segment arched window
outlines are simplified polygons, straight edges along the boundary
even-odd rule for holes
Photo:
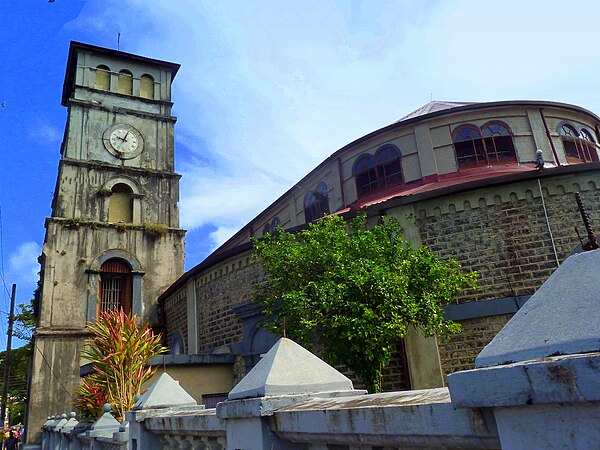
[[[358,157],[353,166],[353,174],[356,185],[358,199],[371,193],[380,191],[393,186],[401,184],[404,182],[402,170],[401,157],[400,151],[395,145],[387,144],[378,149],[374,156],[368,154],[364,154]]]
[[[318,219],[329,213],[328,194],[328,189],[326,184],[323,182],[318,185],[316,190],[309,191],[306,195],[304,205],[305,219],[307,223]]]
[[[96,67],[96,76],[94,88],[101,90],[106,90],[106,91],[110,90],[110,68],[105,65],[100,65]]]
[[[169,343],[169,347],[170,353],[174,355],[185,354],[185,345],[183,336],[181,332],[177,330],[170,336]]]
[[[276,231],[276,228],[281,225],[281,222],[279,218],[277,217],[275,217],[272,221],[271,225],[271,229],[274,231]]]
[[[131,72],[127,70],[120,70],[118,77],[118,93],[132,95],[133,91],[133,76]]]
[[[359,198],[361,197],[377,191],[377,173],[375,169],[375,160],[371,154],[363,154],[356,159],[353,168],[353,175],[355,179],[357,194]]]
[[[263,237],[264,236],[269,233],[271,233],[271,228],[270,224],[267,223],[263,228],[262,233]]]
[[[569,123],[564,122],[559,125],[557,130],[561,138],[567,160],[570,164],[583,162],[598,161],[598,156],[595,143],[591,133],[587,129],[583,128],[579,133],[576,128]]]
[[[154,81],[153,77],[147,74],[143,74],[140,79],[140,97],[151,99],[154,99]]]
[[[507,124],[500,121],[490,121],[483,125],[481,128],[489,164],[505,162],[517,161],[516,153],[511,132]]]
[[[133,191],[129,185],[122,183],[117,183],[112,188],[112,193],[110,197],[108,219],[109,222],[114,222],[133,223]]]
[[[99,311],[109,311],[107,310],[122,308],[125,313],[130,314],[132,301],[132,272],[131,267],[126,261],[119,258],[111,258],[103,263],[100,268],[99,299]]]
[[[452,140],[454,145],[458,166],[460,168],[475,167],[484,165],[488,165],[484,143],[480,132],[479,128],[473,125],[468,124],[460,126],[453,131],[452,136]]]
[[[595,138],[594,140],[593,136],[590,131],[585,128],[582,128],[580,133],[580,137],[583,139],[593,143],[595,143]]]
[[[399,149],[392,145],[385,145],[380,147],[375,154],[375,165],[377,176],[377,181],[379,190],[385,189],[389,187],[403,183],[403,179],[401,159],[401,155]]]

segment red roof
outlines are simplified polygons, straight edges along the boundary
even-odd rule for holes
[[[525,172],[531,172],[535,170],[534,163],[522,164],[512,163],[492,166],[479,167],[441,175],[433,175],[414,182],[396,186],[385,190],[377,192],[361,198],[343,210],[335,212],[340,213],[348,212],[353,209],[356,210],[373,205],[385,202],[391,199],[399,197],[406,197],[462,184],[473,181],[499,177],[500,176]]]

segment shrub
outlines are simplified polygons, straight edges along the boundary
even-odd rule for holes
[[[130,317],[121,310],[102,311],[96,321],[88,324],[87,328],[91,335],[81,352],[82,356],[94,364],[94,372],[85,377],[78,391],[75,405],[91,419],[101,417],[103,403],[111,403],[117,420],[123,420],[125,412],[133,407],[135,396],[140,393],[142,384],[152,377],[156,369],[146,365],[150,359],[166,350],[160,343],[160,335],[155,335],[148,326],[139,327],[137,316]]]

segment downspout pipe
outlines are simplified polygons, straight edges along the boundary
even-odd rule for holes
[[[557,166],[561,166],[555,146],[552,139],[551,134],[544,115],[543,110],[542,108],[538,108],[545,128],[546,134],[552,150],[554,157]]]

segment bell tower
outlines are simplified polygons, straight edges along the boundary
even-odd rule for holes
[[[174,172],[174,125],[177,119],[171,115],[171,84],[180,65],[72,41],[70,46],[61,104],[69,108],[51,214],[46,220],[46,232],[41,261],[39,320],[34,335],[34,346],[30,377],[27,427],[29,443],[40,442],[40,429],[48,414],[70,411],[73,396],[80,381],[80,349],[86,337],[85,325],[103,310],[120,307],[154,325],[158,323],[155,299],[183,273],[183,238],[185,231],[179,228],[178,187],[180,176]]]

